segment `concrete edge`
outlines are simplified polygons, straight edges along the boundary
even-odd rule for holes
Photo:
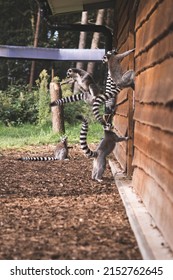
[[[131,226],[135,236],[142,256],[144,260],[173,260],[173,253],[170,249],[163,237],[161,233],[155,225],[153,220],[151,216],[147,211],[144,205],[133,189],[132,186],[132,181],[127,179],[125,175],[119,165],[115,161],[109,160],[109,164],[117,187],[122,200]]]

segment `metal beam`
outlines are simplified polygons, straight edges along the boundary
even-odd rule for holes
[[[101,61],[103,56],[105,53],[105,49],[67,49],[45,48],[38,48],[22,46],[14,46],[0,45],[0,58],[6,58],[27,59],[38,60],[69,61]]]
[[[56,23],[56,19],[51,18],[51,20],[46,19],[49,27],[55,30],[61,31],[59,30],[66,31],[70,31],[77,32],[75,31],[82,32],[80,31],[89,32],[95,32],[102,33],[105,37],[105,51],[112,50],[113,36],[111,30],[107,27],[103,25],[87,24],[58,24]]]

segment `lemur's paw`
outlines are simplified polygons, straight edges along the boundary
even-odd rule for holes
[[[132,139],[131,135],[129,138],[129,136],[124,138],[126,138],[126,140],[128,140]]]

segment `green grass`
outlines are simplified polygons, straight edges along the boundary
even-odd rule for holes
[[[0,127],[0,149],[22,148],[31,145],[56,144],[60,139],[61,135],[57,133],[53,133],[52,130],[51,125],[42,126],[26,124],[21,126],[15,127],[8,127],[1,124]],[[87,139],[88,143],[98,143],[103,135],[103,130],[100,124],[96,123],[89,123],[89,130],[88,137]],[[65,127],[65,133],[68,137],[68,142],[72,144],[79,143],[79,138],[81,126],[81,123],[77,123],[76,125],[72,125],[66,124]]]

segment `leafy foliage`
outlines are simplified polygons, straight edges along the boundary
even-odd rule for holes
[[[92,111],[92,107],[83,101],[78,101],[80,102],[74,102],[65,104],[64,107],[64,113],[65,117],[64,118],[67,123],[72,124],[76,123],[76,115],[82,114],[83,115],[89,119],[91,121],[95,120],[94,119]],[[70,96],[74,94],[72,90],[70,85],[69,84],[65,84],[61,86],[63,87],[62,88],[63,96],[64,97]]]
[[[20,0],[10,0],[4,1],[0,0],[0,26],[2,26],[0,34],[0,45],[33,46],[36,21],[38,8],[35,0],[24,1]],[[58,30],[58,28],[50,27],[42,17],[40,27],[38,45],[39,47],[66,48],[78,49],[79,36],[80,32],[76,31]],[[8,85],[17,84],[24,85],[28,84],[30,73],[31,61],[17,59],[11,60],[3,58],[5,59],[1,59],[0,70],[0,90],[4,90],[8,88]],[[51,68],[53,67],[61,79],[66,75],[66,70],[71,67],[75,67],[75,62],[67,61],[50,62],[50,61],[43,60],[41,61],[37,61],[35,71],[34,80],[36,80],[42,69],[47,69],[49,74],[51,72]],[[81,23],[81,13],[72,13],[58,16],[57,21],[57,25]],[[95,23],[97,11],[95,10],[88,11],[88,21],[93,24]],[[93,34],[92,32],[87,32],[86,44],[86,48],[90,48]],[[98,77],[96,76],[96,81],[102,82],[102,68],[100,71],[100,63],[98,63],[98,68],[100,73]],[[103,48],[105,39],[101,39],[99,48]],[[84,68],[86,69],[86,63]]]
[[[42,125],[47,123],[50,118],[50,110],[49,108],[50,98],[48,94],[48,84],[49,76],[46,70],[45,69],[40,73],[39,78],[37,81],[37,85],[39,86],[39,94],[38,111],[38,123]]]
[[[1,105],[0,110],[0,116],[1,122],[8,126],[14,126],[24,124],[26,123],[44,125],[51,122],[51,117],[49,104],[50,102],[49,90],[48,89],[49,79],[50,77],[45,69],[40,73],[39,78],[36,82],[38,87],[36,89],[28,93],[28,88],[23,86],[17,85],[13,85],[9,86],[6,90],[0,92],[0,101]],[[87,104],[83,101],[78,101],[80,102],[76,102],[64,105],[64,121],[70,124],[76,124],[76,115],[83,114],[91,121],[93,121],[92,107]],[[68,96],[73,94],[70,85],[66,84],[62,86],[63,97]],[[60,80],[56,76],[55,79]]]
[[[36,91],[33,91],[29,93],[26,87],[16,86],[10,86],[4,91],[0,91],[0,101],[1,105],[0,110],[0,116],[1,122],[8,126],[13,125],[19,125],[26,122],[31,123],[35,123],[37,120],[38,109],[37,108],[38,99],[38,95]]]
[[[31,61],[15,59],[11,60],[3,58],[5,59],[1,59],[0,70],[0,116],[1,122],[8,126],[14,126],[26,123],[38,123],[42,125],[49,123],[51,118],[49,104],[48,84],[50,71],[52,67],[61,79],[65,77],[67,69],[70,67],[75,67],[75,62],[63,61],[58,62],[42,61],[36,61],[36,66],[34,80],[39,76],[39,80],[37,82],[38,88],[28,92],[27,85],[29,80],[31,64]],[[20,0],[10,0],[4,1],[0,0],[0,25],[3,26],[0,35],[0,45],[7,45],[32,46],[34,40],[35,26],[37,15],[37,5],[35,0],[24,1]],[[39,47],[74,48],[78,48],[79,35],[80,31],[64,31],[49,27],[42,17],[38,43]],[[72,125],[76,123],[75,115],[79,114],[83,114],[93,121],[91,108],[84,102],[78,102],[64,105],[65,117],[65,121]],[[57,24],[61,25],[65,23],[70,24],[79,23],[81,19],[81,13],[60,15],[57,20]],[[94,23],[96,18],[96,11],[88,11],[88,19],[90,23]],[[87,34],[86,48],[90,48],[93,33],[89,32]],[[63,88],[63,97],[72,94],[70,87],[65,85]],[[96,81],[103,81],[102,69],[96,72]],[[42,72],[41,76],[38,75],[42,69],[47,69],[47,72]],[[101,41],[99,47],[103,47],[104,42]]]

